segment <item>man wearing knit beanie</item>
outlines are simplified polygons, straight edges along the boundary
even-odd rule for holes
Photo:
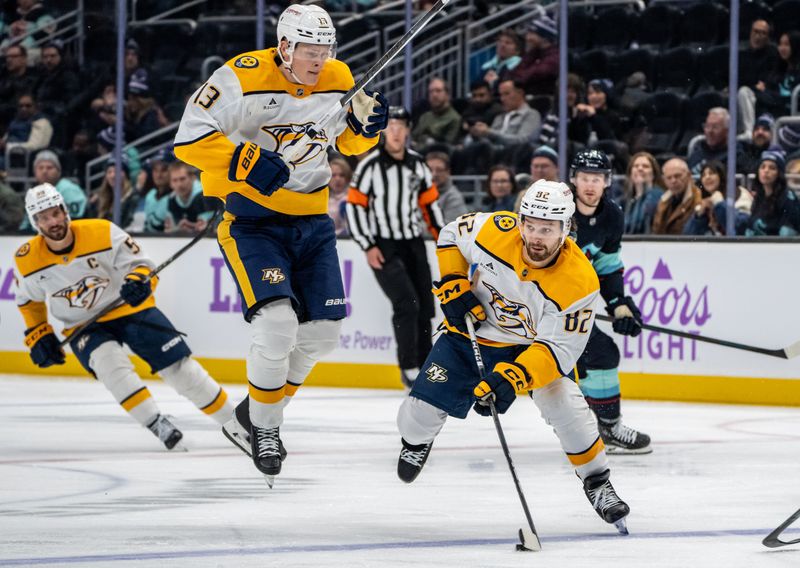
[[[50,150],[41,150],[36,154],[33,164],[34,177],[36,181],[35,185],[46,183],[53,185],[62,196],[69,211],[71,219],[78,219],[84,216],[87,203],[87,198],[83,189],[72,181],[61,177],[61,164],[58,155]],[[22,222],[19,230],[33,230],[26,215]]]
[[[558,39],[558,27],[554,20],[545,14],[540,14],[529,23],[525,37],[526,48],[522,60],[511,73],[511,77],[521,83],[528,94],[552,94],[558,72],[559,60]]]

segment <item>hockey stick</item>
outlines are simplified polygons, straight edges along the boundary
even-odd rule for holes
[[[800,517],[800,509],[799,509],[785,521],[762,540],[762,544],[767,547],[772,548],[776,548],[788,545],[796,544],[800,543],[800,538],[789,541],[783,541],[778,538],[782,532]]]
[[[210,229],[214,226],[223,209],[218,209],[214,214],[207,224],[205,229],[193,237],[191,241],[185,245],[150,272],[143,282],[148,283],[155,276],[177,259],[209,233]],[[63,348],[67,343],[84,332],[87,328],[112,311],[125,304],[125,302],[120,296],[118,298],[86,322],[78,326],[71,334],[60,341],[59,346]]]
[[[784,359],[790,359],[800,355],[800,341],[794,343],[789,346],[782,349],[768,349],[704,336],[642,323],[641,326],[644,329],[658,332],[698,341],[732,348]],[[597,314],[596,319],[607,322],[613,322],[613,318],[602,314]]]
[[[516,549],[522,551],[541,551],[541,543],[534,525],[531,514],[520,484],[496,409],[493,396],[486,401],[490,409],[496,430],[516,488],[529,528],[521,528],[519,532],[520,542],[516,545]],[[467,316],[466,323],[475,360],[481,380],[485,379],[486,372],[473,324],[471,316]]]
[[[328,124],[354,97],[357,92],[369,84],[379,72],[383,70],[391,61],[429,22],[435,16],[448,4],[451,0],[438,0],[375,64],[356,82],[354,86],[337,101],[319,120],[294,142],[292,146],[288,148],[284,156],[285,163],[291,166],[294,161],[298,159],[305,150],[305,143],[309,140],[315,138]]]

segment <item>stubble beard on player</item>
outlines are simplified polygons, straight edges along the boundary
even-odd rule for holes
[[[530,260],[537,262],[543,262],[551,258],[556,252],[558,250],[559,244],[555,243],[552,248],[548,248],[544,243],[525,243],[526,252]]]
[[[68,231],[68,226],[66,222],[64,222],[43,230],[44,235],[51,240],[58,242],[63,240],[66,238]]]

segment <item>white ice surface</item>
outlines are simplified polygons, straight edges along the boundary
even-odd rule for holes
[[[289,454],[274,489],[270,491],[249,460],[223,437],[214,423],[159,381],[150,386],[156,400],[184,431],[187,453],[167,453],[153,436],[130,419],[102,386],[91,380],[0,377],[0,566],[227,567],[403,566],[407,567],[472,566],[601,567],[800,567],[800,545],[772,550],[762,547],[760,540],[800,506],[800,409],[624,401],[625,422],[652,435],[655,451],[652,455],[612,457],[612,482],[631,507],[628,538],[619,536],[593,512],[554,437],[529,399],[520,399],[502,419],[511,451],[543,545],[541,553],[516,552],[514,546],[524,517],[490,419],[472,415],[465,421],[450,420],[437,440],[426,467],[416,482],[407,486],[394,475],[400,445],[394,419],[403,394],[398,391],[303,388],[287,410],[282,435]],[[242,398],[244,387],[228,386],[233,399]],[[786,535],[797,539],[797,528]]]

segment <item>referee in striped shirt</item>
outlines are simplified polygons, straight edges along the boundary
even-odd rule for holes
[[[422,156],[406,148],[411,126],[409,113],[403,107],[390,107],[387,127],[378,148],[367,155],[358,166],[352,180],[347,201],[347,218],[352,237],[366,253],[368,262],[379,284],[391,302],[393,309],[393,323],[403,384],[410,389],[431,348],[431,320],[434,315],[434,305],[431,290],[431,272],[418,220],[422,216],[435,240],[444,223],[441,211],[437,203],[438,191]]]

